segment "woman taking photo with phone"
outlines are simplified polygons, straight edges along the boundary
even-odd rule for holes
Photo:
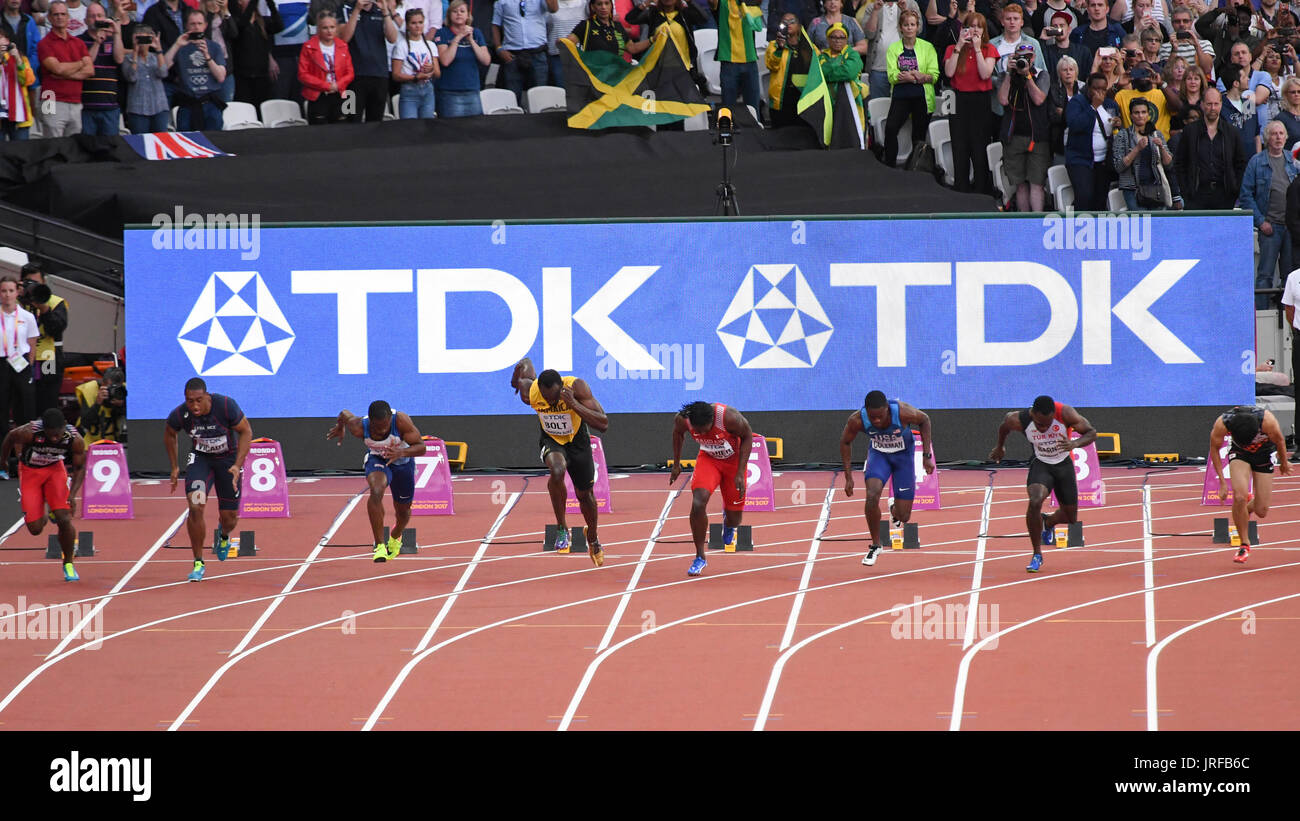
[[[127,83],[127,101],[124,112],[125,123],[132,134],[166,132],[171,118],[163,83],[171,67],[171,62],[161,50],[157,36],[151,27],[140,23],[134,27],[132,50],[128,52],[119,52],[122,74]]]

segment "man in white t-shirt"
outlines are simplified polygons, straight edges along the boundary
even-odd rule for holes
[[[869,0],[871,8],[860,20],[864,32],[871,45],[865,65],[869,73],[869,99],[891,97],[891,88],[887,75],[886,53],[891,44],[902,39],[898,24],[899,15],[904,8],[912,8],[919,16],[922,12],[915,0]]]
[[[35,340],[41,335],[34,315],[18,306],[19,283],[11,275],[0,279],[0,356],[4,361],[0,362],[0,431],[8,432],[10,410],[16,427],[25,424],[34,417],[34,390],[32,382]],[[7,470],[7,466],[0,464],[0,472]]]
[[[1297,322],[1296,304],[1300,302],[1300,269],[1295,269],[1287,276],[1281,301],[1285,310],[1292,337],[1291,374],[1292,385],[1300,376],[1300,337],[1300,326]]]
[[[68,10],[69,16],[68,33],[72,36],[79,36],[87,32],[86,16],[88,9],[87,5],[81,0],[65,0]]]

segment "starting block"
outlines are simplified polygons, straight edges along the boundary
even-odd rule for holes
[[[401,547],[399,551],[399,555],[407,555],[418,554],[418,548],[416,532],[415,528],[408,527],[403,530]],[[390,536],[390,528],[386,525],[383,529],[383,539],[386,544]]]
[[[588,547],[584,527],[570,527],[570,547],[557,551],[555,546],[559,528],[554,524],[545,525],[544,551],[555,551],[560,554],[567,554],[574,552],[587,553]]]
[[[1213,520],[1214,524],[1213,533],[1213,544],[1228,544],[1237,548],[1242,544],[1240,535],[1230,518],[1218,517]],[[1260,545],[1256,521],[1252,520],[1249,523],[1249,537],[1251,545]]]
[[[252,557],[257,555],[255,540],[255,532],[251,530],[241,530],[237,536],[230,534],[231,552],[231,557]],[[210,550],[215,554],[216,529],[213,533],[213,545]]]
[[[882,519],[879,531],[878,544],[890,547],[895,550],[920,548],[919,537],[919,528],[917,524],[910,522],[904,523],[901,529],[892,528],[888,520]]]
[[[1055,531],[1055,546],[1059,548],[1084,547],[1083,523],[1079,520],[1063,526],[1057,525]],[[1043,514],[1043,528],[1045,531],[1048,514]]]
[[[753,551],[752,531],[750,526],[740,525],[736,528],[736,540],[734,548],[725,548],[722,540],[723,524],[711,523],[709,527],[708,549],[723,549],[727,552],[740,552]]]
[[[75,557],[91,557],[95,555],[92,531],[79,531],[75,551]],[[62,559],[62,550],[57,534],[49,534],[45,558],[50,559]]]

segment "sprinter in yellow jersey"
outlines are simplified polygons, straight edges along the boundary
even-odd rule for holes
[[[526,357],[515,366],[511,384],[524,403],[537,412],[541,423],[540,456],[550,472],[548,487],[558,529],[556,548],[563,549],[569,541],[566,513],[565,472],[571,478],[584,520],[589,555],[596,566],[602,566],[604,558],[597,531],[597,505],[593,491],[595,468],[592,455],[589,428],[603,434],[608,429],[608,419],[603,408],[582,379],[571,376],[562,377],[556,370],[545,370],[534,378],[534,366]]]

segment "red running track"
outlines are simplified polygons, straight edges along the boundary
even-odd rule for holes
[[[1105,468],[1107,506],[1082,510],[1086,547],[1046,550],[1044,573],[1026,574],[1024,470],[951,470],[942,473],[944,509],[916,512],[923,549],[885,552],[874,568],[863,567],[862,495],[846,499],[838,472],[787,472],[776,475],[777,512],[748,514],[756,552],[711,555],[703,577],[688,579],[690,494],[661,474],[611,476],[615,512],[602,516],[600,534],[608,559],[599,570],[584,556],[543,553],[540,535],[551,514],[544,478],[511,475],[456,478],[456,516],[415,518],[420,554],[373,564],[360,477],[290,481],[293,519],[242,521],[257,532],[259,556],[210,563],[202,584],[184,582],[189,562],[183,527],[166,548],[162,540],[184,512],[183,500],[158,483],[135,483],[136,520],[92,523],[98,555],[78,561],[82,582],[69,585],[24,530],[0,544],[6,606],[1,615],[0,668],[0,729],[1281,729],[1300,728],[1300,699],[1290,682],[1300,656],[1300,553],[1294,529],[1300,484],[1279,478],[1272,513],[1259,527],[1263,545],[1243,568],[1208,537],[1216,510],[1200,506],[1201,471]],[[51,629],[51,605],[62,605],[62,631]],[[91,686],[94,698],[66,698]]]

